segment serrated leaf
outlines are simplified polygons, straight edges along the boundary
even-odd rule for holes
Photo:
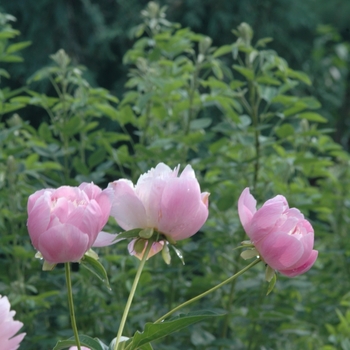
[[[132,345],[127,349],[133,350],[137,349],[141,346],[163,337],[177,331],[189,326],[193,324],[207,319],[212,317],[216,317],[224,315],[226,313],[220,313],[212,311],[202,310],[204,311],[199,311],[190,313],[186,315],[180,315],[168,321],[156,324],[150,323],[146,323],[145,329],[142,333],[138,331],[134,334],[134,337],[127,342],[127,345]]]
[[[97,260],[85,254],[80,263],[81,265],[91,272],[101,280],[110,291],[111,289],[109,283],[108,277],[106,271],[101,263]]]
[[[87,347],[91,350],[108,350],[108,346],[103,343],[97,338],[92,338],[88,336],[84,335],[79,335],[80,344]],[[72,337],[66,340],[58,341],[53,350],[57,350],[66,349],[70,347],[71,346],[75,346],[76,342],[74,337]]]

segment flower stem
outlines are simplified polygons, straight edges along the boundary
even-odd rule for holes
[[[140,263],[129,295],[119,327],[115,345],[114,350],[118,350],[118,345],[123,332],[126,321],[132,302],[138,283],[143,269],[151,248],[153,243],[152,241],[148,241],[148,242],[147,246]]]
[[[77,328],[76,323],[75,317],[73,300],[72,287],[70,269],[70,263],[68,262],[69,263],[65,263],[65,272],[67,287],[68,301],[70,314],[71,324],[73,331],[76,343],[77,349],[81,350],[80,342]]]
[[[156,324],[161,322],[175,312],[184,307],[198,300],[215,291],[225,285],[229,283],[238,277],[261,261],[260,258],[254,261],[250,264],[235,274],[219,284],[203,293],[181,304],[170,311],[164,315],[154,322],[154,324]]]

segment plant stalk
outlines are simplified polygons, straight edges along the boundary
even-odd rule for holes
[[[261,261],[260,258],[258,258],[250,264],[235,274],[219,284],[203,293],[181,304],[170,311],[164,315],[154,322],[154,324],[156,324],[161,322],[168,317],[177,311],[186,306],[204,297],[220,288],[234,280],[252,267],[254,266]]]
[[[72,287],[70,269],[70,263],[65,263],[65,273],[67,286],[68,296],[69,311],[70,313],[71,324],[73,331],[76,343],[77,349],[81,350],[81,348],[76,322],[74,310]]]
[[[115,345],[114,350],[118,350],[118,345],[123,332],[126,321],[132,302],[138,283],[142,272],[149,253],[153,243],[152,241],[148,241],[148,243],[144,254],[139,265],[129,296],[126,304],[118,331],[118,332]]]

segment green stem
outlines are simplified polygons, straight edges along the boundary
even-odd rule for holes
[[[261,261],[260,258],[254,261],[250,264],[235,274],[219,284],[203,293],[181,304],[170,311],[164,315],[154,322],[154,324],[156,324],[161,322],[175,312],[184,307],[198,300],[215,291],[225,285],[229,283],[238,277]]]
[[[117,336],[115,345],[114,350],[118,350],[118,345],[123,332],[126,321],[132,302],[138,283],[143,269],[151,248],[153,243],[152,241],[148,241],[148,242],[147,246],[140,263],[130,292],[124,311],[119,328]]]
[[[68,301],[70,314],[71,324],[73,331],[77,347],[78,350],[81,350],[80,342],[77,329],[75,316],[74,309],[73,299],[72,288],[70,270],[70,263],[65,263],[65,273],[67,286],[68,296]]]

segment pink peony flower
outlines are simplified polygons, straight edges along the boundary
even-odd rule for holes
[[[107,193],[94,184],[83,183],[78,187],[63,186],[56,189],[45,189],[37,191],[29,197],[27,206],[28,214],[28,218],[27,225],[33,246],[39,251],[44,259],[50,264],[69,262],[78,262],[83,256],[93,245],[100,246],[102,245],[97,236],[106,223],[110,215],[111,203]],[[106,233],[101,233],[101,239],[105,241]]]
[[[195,234],[203,225],[207,219],[208,215],[208,201],[209,193],[205,192],[201,193],[199,184],[191,166],[187,165],[178,178],[179,166],[172,170],[164,163],[160,163],[154,168],[140,176],[135,187],[130,180],[123,179],[110,183],[108,187],[112,189],[114,194],[112,202],[111,216],[115,218],[118,224],[125,230],[129,230],[137,228],[153,228],[167,237],[172,241],[178,241],[189,237]],[[152,249],[148,257],[152,256],[161,250],[164,242],[160,241],[153,245]],[[135,242],[129,243],[129,250],[131,254],[141,255],[136,253],[133,248]]]
[[[279,195],[265,202],[259,210],[256,210],[256,201],[250,193],[249,188],[245,188],[240,197],[238,203],[238,210],[240,219],[245,231],[263,260],[267,264],[273,269],[289,277],[293,277],[306,272],[311,268],[318,256],[318,251],[313,250],[314,240],[314,231],[311,225],[296,208],[289,208],[287,201],[284,196]]]
[[[70,350],[78,350],[78,347],[77,346],[73,346],[68,349]],[[89,350],[91,349],[84,346],[80,346],[80,349],[83,350]]]
[[[8,299],[5,295],[2,298],[0,294],[0,349],[9,350],[15,350],[19,348],[21,342],[26,334],[27,333],[22,333],[15,336],[16,333],[20,330],[23,325],[23,323],[19,321],[15,321],[13,318],[15,314],[15,311],[10,311],[10,304]]]

